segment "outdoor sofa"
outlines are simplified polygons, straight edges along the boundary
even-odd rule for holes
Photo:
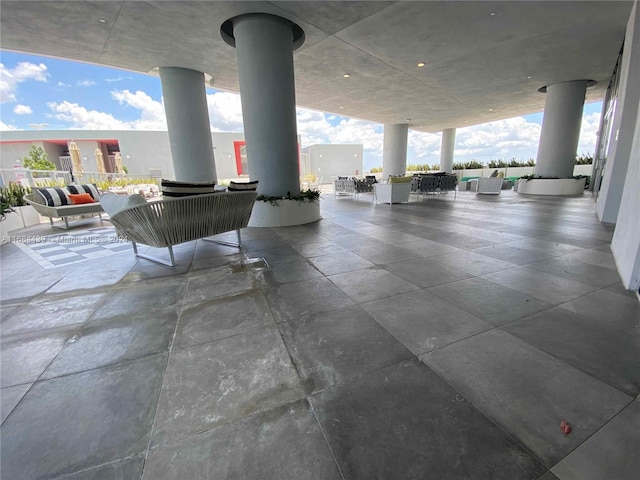
[[[115,226],[118,235],[131,241],[135,255],[139,257],[169,266],[176,266],[172,246],[186,242],[201,239],[241,248],[241,236],[240,229],[247,227],[257,195],[256,191],[233,191],[171,198],[158,201],[147,201],[139,195],[126,196],[106,193],[101,196],[104,211],[109,214],[111,223]],[[170,260],[169,263],[159,258],[139,253],[137,243],[160,248],[168,248]],[[218,234],[236,230],[238,244],[205,238]]]

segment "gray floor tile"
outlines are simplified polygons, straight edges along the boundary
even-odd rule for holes
[[[463,250],[459,252],[451,254],[436,256],[431,259],[437,262],[468,273],[475,276],[482,275],[510,268],[514,268],[514,264],[509,263],[482,255],[478,253]]]
[[[186,308],[181,313],[173,348],[198,344],[243,333],[273,325],[273,319],[265,299],[260,291],[252,291],[234,296],[221,298]]]
[[[149,452],[144,475],[144,480],[173,480],[178,479],[201,480],[225,478],[262,479],[278,479],[289,478],[298,480],[341,479],[339,472],[314,416],[306,401],[300,401],[282,406],[188,438],[178,443],[153,449]]]
[[[131,267],[117,267],[110,269],[97,269],[91,272],[84,274],[79,274],[75,275],[72,273],[61,280],[48,290],[48,293],[57,293],[70,292],[76,290],[104,289],[112,286],[126,276]]]
[[[274,263],[269,263],[269,267],[261,272],[260,277],[261,281],[267,284],[280,284],[285,283],[298,282],[310,279],[322,277],[322,273],[315,268],[305,259],[298,256],[281,260]]]
[[[535,479],[545,470],[542,466],[433,372],[415,360],[374,372],[348,384],[333,387],[311,397],[312,404],[345,479],[407,479],[426,478],[449,479]]]
[[[503,245],[494,245],[475,249],[474,252],[483,255],[505,262],[517,265],[523,265],[527,264],[551,257],[550,253],[516,247],[515,246],[502,244]]]
[[[326,255],[343,253],[348,251],[346,248],[330,241],[327,240],[322,242],[315,242],[307,244],[295,245],[293,247],[300,255],[306,258],[309,258]]]
[[[167,356],[159,355],[112,367],[104,368],[36,383],[3,425],[2,430],[2,474],[7,479],[35,479],[52,478],[127,457],[145,451],[161,384]]]
[[[585,263],[615,270],[617,269],[613,255],[609,252],[603,252],[591,249],[592,250],[582,250],[578,252],[565,255],[566,258],[579,261]]]
[[[521,248],[540,252],[547,253],[551,256],[558,256],[582,251],[582,248],[575,246],[548,240],[542,240],[538,238],[525,238],[525,239],[509,242],[508,245],[518,248]]]
[[[548,273],[560,277],[601,288],[608,286],[620,281],[620,277],[617,271],[609,268],[585,263],[565,256],[528,264],[528,268]]]
[[[597,247],[609,242],[596,238],[587,237],[583,235],[554,232],[536,237],[540,240],[543,240],[560,243],[573,246],[590,249],[590,248]]]
[[[616,329],[598,319],[584,316],[556,307],[501,327],[503,330],[552,355],[563,360],[577,368],[610,385],[634,397],[640,393],[640,337],[637,332],[631,333]]]
[[[388,265],[384,268],[389,271],[399,276],[420,287],[429,287],[453,282],[471,277],[471,274],[458,269],[438,262],[432,257],[427,259],[422,259]]]
[[[335,284],[350,298],[357,303],[363,303],[404,293],[411,291],[418,290],[419,287],[388,271],[383,269],[371,268],[373,269],[360,270],[327,277]]]
[[[628,290],[621,282],[620,282],[605,288],[605,290],[632,298],[638,299],[638,292],[632,290]]]
[[[281,338],[271,329],[262,329],[216,341],[173,351],[167,369],[152,438],[154,445],[170,442],[222,425],[254,413],[264,411],[301,398],[304,394]]]
[[[0,390],[0,412],[1,416],[0,423],[4,422],[9,415],[32,385],[32,383],[26,383],[28,384],[18,385],[11,387],[4,388]]]
[[[526,294],[510,289],[481,278],[472,278],[461,281],[429,288],[428,291],[467,311],[477,317],[493,325],[500,325],[540,311],[552,306]]]
[[[422,257],[416,250],[415,252],[408,249],[393,245],[388,245],[383,247],[365,247],[361,248],[357,247],[353,249],[357,254],[377,265],[395,263]]]
[[[0,383],[2,388],[31,382],[35,381],[66,345],[67,340],[72,337],[78,326],[72,326],[51,330],[25,333],[4,337],[1,344]]]
[[[30,281],[14,281],[16,282],[3,281],[0,291],[0,300],[3,304],[3,306],[12,304],[25,302],[47,290],[53,285],[61,279],[58,277],[43,277],[41,281],[36,282]]]
[[[481,332],[491,328],[489,324],[424,290],[364,304],[361,307],[416,355],[424,353]]]
[[[591,292],[598,288],[596,287],[560,277],[545,272],[541,272],[525,267],[521,267],[513,269],[505,270],[485,275],[481,277],[504,286],[530,295],[548,303],[555,305],[567,302]]]
[[[497,244],[498,242],[462,234],[446,232],[429,236],[428,240],[437,242],[458,248],[468,250],[473,250],[479,248]]]
[[[540,459],[547,467],[551,467],[590,436],[631,401],[630,397],[567,364],[504,332],[493,330],[420,357],[424,361],[502,428],[521,442]],[[566,436],[561,433],[559,425],[564,418],[574,426],[571,434]]]
[[[121,288],[113,290],[109,295],[103,304],[94,314],[93,319],[99,319],[110,318],[123,315],[132,315],[151,312],[166,309],[170,307],[178,308],[180,304],[185,287],[184,283],[184,279],[179,278],[175,279],[171,278],[160,281],[152,282],[148,284],[136,285],[136,288]]]
[[[560,307],[578,314],[588,316],[596,320],[601,323],[628,333],[635,336],[640,329],[640,303],[635,296],[628,296],[622,295],[603,289],[594,292],[569,302],[561,304]]]
[[[4,322],[7,319],[15,312],[16,312],[18,308],[22,305],[16,304],[18,305],[9,306],[1,305],[0,308],[0,322]],[[2,334],[2,324],[0,323],[0,334]]]
[[[374,266],[374,264],[368,260],[352,252],[345,252],[334,254],[314,257],[309,260],[315,267],[325,275],[334,275],[346,272],[369,268]]]
[[[409,250],[413,253],[417,254],[421,257],[431,257],[441,255],[463,253],[467,251],[452,246],[426,239],[413,242],[409,242],[399,245],[400,248]]]
[[[318,391],[337,383],[341,383],[370,371],[411,358],[411,352],[407,349],[358,306],[344,309],[325,312],[293,322],[283,323],[280,327],[286,344],[307,393]]]
[[[277,286],[269,286],[263,290],[275,320],[279,322],[294,320],[307,315],[346,307],[355,304],[342,291],[326,278],[320,278],[301,282],[285,284]]]
[[[256,284],[253,275],[249,272],[243,271],[235,272],[226,267],[222,267],[217,269],[200,271],[190,276],[187,285],[183,300],[183,305],[192,305],[218,297],[248,291],[256,288]]]
[[[1,334],[4,336],[22,332],[33,331],[82,323],[88,320],[98,304],[105,298],[106,293],[99,293],[95,294],[72,296],[68,295],[42,296],[26,305],[21,307],[8,319],[1,323]]]
[[[178,318],[177,312],[173,309],[158,311],[134,315],[128,315],[89,322],[77,331],[66,347],[55,359],[43,374],[41,378],[50,378],[128,361],[150,355],[168,351],[174,334]]]
[[[550,471],[548,471],[540,477],[539,478],[538,480],[561,480],[556,476]]]
[[[602,479],[631,480],[637,479],[640,468],[640,449],[638,448],[637,433],[640,429],[640,402],[632,402],[610,422],[555,466],[551,471],[561,480],[598,480]]]
[[[96,467],[60,477],[54,480],[135,480],[141,478],[145,459],[145,455],[137,455],[126,459],[120,460]]]

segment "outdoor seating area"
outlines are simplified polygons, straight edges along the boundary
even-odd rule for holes
[[[330,194],[322,195],[322,220],[304,226],[242,229],[242,249],[196,239],[173,247],[177,266],[170,268],[135,257],[107,222],[87,218],[61,236],[46,223],[17,232],[23,237],[48,238],[48,243],[11,243],[1,246],[2,477],[9,479],[113,478],[155,480],[222,478],[279,478],[287,471],[302,479],[408,478],[466,478],[494,480],[591,478],[632,479],[637,473],[640,418],[637,327],[640,305],[634,293],[623,289],[610,248],[613,228],[595,220],[590,197],[524,197],[506,190],[499,196],[486,197],[470,192],[440,196],[437,200],[374,208],[369,201],[345,201]],[[167,258],[167,252],[139,244],[141,253]],[[231,231],[212,238],[232,242],[236,235]]]
[[[359,194],[364,193],[373,193],[376,182],[375,176],[367,176],[363,179],[355,177],[344,177],[340,176],[333,179],[334,196],[341,196],[346,195],[358,198]]]

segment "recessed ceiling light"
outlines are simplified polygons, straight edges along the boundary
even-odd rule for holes
[[[527,76],[528,79],[531,79],[533,77],[531,76]]]
[[[339,106],[340,109],[344,109],[344,107],[343,106]]]
[[[420,62],[416,65],[419,67],[423,67],[425,66],[425,62]]]
[[[99,21],[101,23],[106,23],[106,19],[102,18],[100,18]]]
[[[495,109],[490,108],[489,111],[493,111]]]
[[[344,73],[346,74],[343,74],[344,79],[345,78],[349,78],[351,75],[348,73]]]
[[[490,12],[490,16],[496,16],[497,14],[497,12]]]

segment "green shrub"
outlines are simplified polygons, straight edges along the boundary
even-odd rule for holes
[[[593,156],[590,154],[583,154],[579,156],[576,156],[576,160],[575,164],[578,165],[589,165],[593,163]]]
[[[370,173],[382,173],[383,170],[382,167],[374,167],[370,169]]]

